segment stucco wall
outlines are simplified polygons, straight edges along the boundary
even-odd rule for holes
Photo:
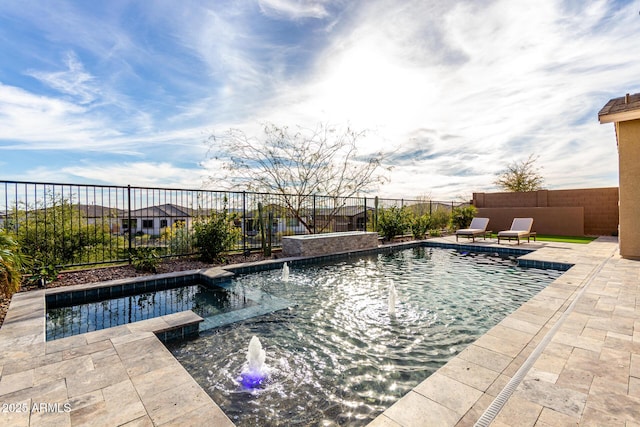
[[[495,232],[510,229],[513,218],[524,217],[530,217],[534,219],[532,230],[540,234],[544,234],[574,236],[579,236],[584,235],[584,209],[581,207],[561,207],[557,208],[551,207],[522,207],[520,208],[478,208],[478,217],[484,217],[491,218],[487,228]]]
[[[518,211],[520,216],[534,218],[534,228],[541,234],[576,235],[610,235],[617,233],[619,212],[618,205],[618,187],[613,187],[603,188],[560,190],[543,190],[532,192],[525,192],[511,193],[507,192],[493,193],[474,193],[474,205],[480,209],[535,208],[530,210]],[[538,210],[542,208],[582,208],[582,220],[577,220],[578,211],[572,210]],[[493,210],[492,215],[499,215],[496,222],[502,221],[503,216],[514,212],[506,212],[502,215]],[[494,229],[493,218],[489,226]],[[546,229],[558,231],[552,233]],[[583,231],[578,232],[581,226]],[[536,220],[536,215],[541,217]]]
[[[620,200],[620,234],[619,238],[620,254],[625,258],[640,259],[640,207],[640,120],[631,120],[617,123],[618,148],[619,154]]]

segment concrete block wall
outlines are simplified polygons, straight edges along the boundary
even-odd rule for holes
[[[518,211],[525,216],[534,218],[534,228],[538,225],[547,228],[562,231],[552,233],[541,229],[535,230],[542,234],[576,235],[577,227],[583,224],[583,235],[612,235],[618,232],[619,208],[618,202],[619,196],[618,187],[559,190],[541,190],[533,192],[523,192],[511,193],[507,192],[493,193],[474,193],[473,203],[478,208],[502,209],[515,208],[534,208],[527,215],[527,211]],[[583,217],[581,222],[573,224],[576,220],[576,211],[567,210],[563,211],[542,210],[538,208],[583,208]],[[536,221],[535,215],[542,216]]]
[[[532,230],[540,234],[575,236],[580,236],[584,235],[584,212],[582,207],[522,207],[520,208],[478,208],[478,216],[489,218],[488,230],[489,229],[495,232],[510,229],[513,218],[530,217],[534,219]]]

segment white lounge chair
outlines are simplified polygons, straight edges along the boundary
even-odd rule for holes
[[[477,217],[473,218],[469,228],[464,229],[460,229],[456,231],[456,242],[459,236],[463,236],[468,238],[472,238],[472,241],[475,242],[475,236],[482,236],[486,239],[487,230],[487,226],[489,222],[489,218],[481,218]]]
[[[530,241],[531,231],[532,226],[533,222],[533,218],[514,218],[511,226],[510,230],[500,231],[497,236],[498,242],[499,244],[501,239],[506,239],[510,242],[513,238],[517,240],[517,244],[519,245],[520,239],[526,237],[528,242]]]

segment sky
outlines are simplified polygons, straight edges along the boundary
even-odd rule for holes
[[[534,156],[548,190],[618,186],[617,149],[613,124],[599,125],[597,114],[609,99],[640,92],[640,1],[560,0],[515,1],[511,0],[344,0],[128,1],[2,0],[0,10],[0,180],[144,186],[199,189],[218,173],[217,147],[207,145],[208,138],[234,128],[258,136],[263,123],[314,129],[320,123],[368,132],[360,142],[360,155],[383,151],[390,181],[374,192],[382,197],[470,199],[473,192],[499,191],[493,182],[508,164]]]

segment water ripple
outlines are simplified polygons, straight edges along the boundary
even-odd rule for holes
[[[195,340],[171,345],[170,349],[234,422],[239,426],[365,425],[503,318],[533,296],[561,273],[556,271],[518,268],[514,261],[484,254],[462,254],[452,250],[422,248],[362,258],[349,262],[290,269],[289,282],[283,282],[279,270],[238,277],[234,282],[233,287],[253,287],[297,303],[293,308],[212,331]],[[254,334],[261,339],[270,372],[269,379],[258,389],[245,389],[237,379],[246,362],[247,345]],[[396,314],[391,316],[388,309],[389,284],[392,280],[397,291]]]

